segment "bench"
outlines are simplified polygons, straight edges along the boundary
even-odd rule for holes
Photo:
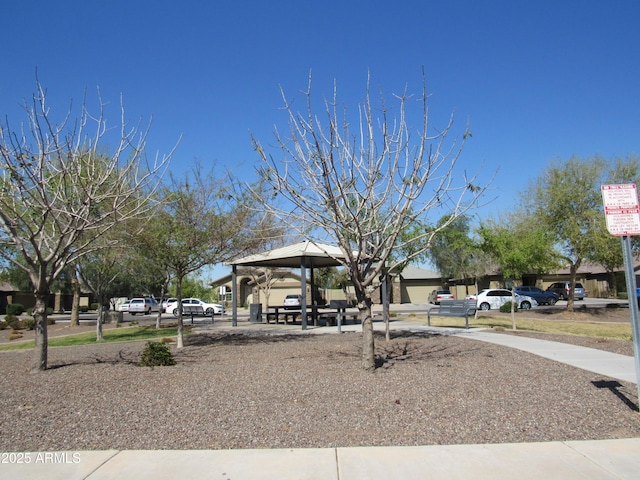
[[[476,309],[476,305],[475,301],[461,300],[441,300],[440,305],[439,305],[428,310],[428,326],[431,326],[430,320],[431,316],[465,317],[465,325],[468,330],[469,326],[468,319],[470,313],[473,314]]]
[[[194,316],[205,316],[205,311],[201,305],[182,305],[182,312],[183,316],[191,316],[191,323],[193,323]]]
[[[340,318],[340,324],[345,325],[348,323],[348,319],[351,318],[354,325],[359,324],[359,313],[347,313],[346,309],[350,306],[347,300],[331,300],[326,311],[322,312],[319,319],[321,320],[321,325],[338,326],[338,318]]]
[[[355,325],[360,323],[358,314],[352,314],[329,312],[320,314],[319,318],[319,322],[321,326],[327,325],[332,326],[337,326],[338,322],[338,315],[341,319],[341,325],[347,325],[350,318],[353,324]]]

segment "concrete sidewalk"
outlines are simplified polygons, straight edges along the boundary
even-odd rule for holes
[[[312,479],[325,480],[387,480],[391,479],[414,480],[430,479],[519,480],[605,480],[638,479],[640,471],[640,438],[619,440],[538,443],[400,447],[362,447],[314,449],[168,451],[103,451],[69,452],[38,462],[35,454],[31,454],[31,464],[0,463],[0,477],[4,479],[83,479],[96,480],[120,478],[141,480],[188,479],[255,480],[263,479],[294,480]]]
[[[549,341],[525,337],[505,334],[498,334],[480,330],[464,332],[457,334],[461,336],[518,349],[546,358],[616,379],[637,384],[634,357],[627,356],[596,349]]]

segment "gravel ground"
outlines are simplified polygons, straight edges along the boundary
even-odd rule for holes
[[[0,450],[5,451],[47,451],[56,450],[273,448],[490,443],[622,438],[640,436],[637,390],[636,385],[617,381],[513,349],[467,339],[448,336],[396,333],[390,343],[378,336],[376,346],[383,365],[371,374],[360,369],[361,334],[355,333],[316,335],[211,334],[187,336],[187,347],[175,353],[177,366],[153,368],[135,366],[145,342],[50,348],[48,372],[29,374],[32,352],[0,352]]]

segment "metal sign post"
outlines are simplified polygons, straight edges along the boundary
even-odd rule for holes
[[[613,235],[621,236],[627,289],[632,328],[637,385],[638,389],[638,397],[640,400],[640,325],[638,316],[639,310],[633,259],[630,236],[635,235],[640,235],[640,206],[638,202],[636,184],[623,184],[621,185],[605,185],[601,187],[608,231]]]
[[[633,337],[636,376],[638,388],[638,397],[640,400],[640,328],[638,310],[638,302],[636,292],[636,285],[634,267],[630,237],[628,236],[622,236],[622,243],[623,253],[625,268],[625,272],[628,295]]]

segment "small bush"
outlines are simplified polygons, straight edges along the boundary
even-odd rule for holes
[[[90,308],[91,310],[96,311],[98,310],[98,303],[91,303]]]
[[[4,321],[0,321],[0,330],[4,330],[8,328],[9,328],[9,326],[6,321],[2,320]]]
[[[17,303],[13,304],[10,304],[6,306],[6,314],[9,315],[13,315],[18,316],[22,314],[25,310],[24,305]]]
[[[80,312],[83,313],[87,313],[89,310],[89,306],[80,306],[79,309]]]
[[[500,307],[500,312],[505,313],[509,313],[511,312],[511,308],[512,302],[508,301],[510,302],[507,302]],[[518,310],[518,306],[516,305],[514,305],[514,311],[517,312]]]
[[[25,319],[21,321],[21,323],[23,328],[29,330],[34,330],[35,326],[35,320],[33,319]]]
[[[48,316],[47,321],[47,325],[54,325],[56,322],[55,318],[49,318]]]
[[[157,366],[169,366],[177,364],[174,359],[169,346],[165,343],[148,341],[142,354],[139,366],[148,366],[152,367]]]
[[[5,323],[6,322],[7,326],[15,330],[20,328],[20,321],[18,317],[16,315],[12,314],[7,314],[4,319]]]

